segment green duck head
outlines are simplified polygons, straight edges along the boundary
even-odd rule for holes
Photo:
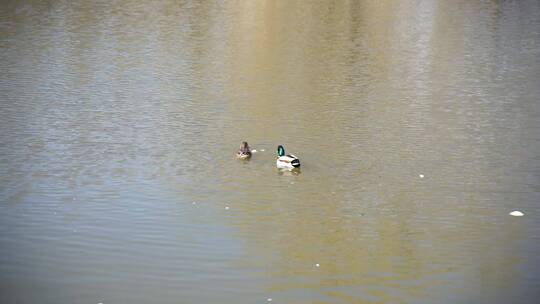
[[[281,145],[279,145],[277,149],[277,153],[278,157],[286,156],[285,155],[285,150],[283,146]]]

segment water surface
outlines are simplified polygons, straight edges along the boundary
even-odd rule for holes
[[[540,293],[540,4],[536,1],[224,1],[132,1],[5,1],[0,10],[0,303],[266,303],[270,297],[273,303],[532,303]],[[278,143],[302,159],[300,175],[275,169],[275,149]],[[234,160],[234,152],[244,139],[259,151],[247,162]],[[518,209],[526,214],[520,219],[507,214]]]

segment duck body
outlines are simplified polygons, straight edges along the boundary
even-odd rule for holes
[[[236,154],[236,157],[240,159],[248,159],[251,157],[252,153],[250,148],[247,142],[243,141],[240,147],[240,148]]]
[[[292,169],[300,167],[300,163],[299,159],[296,156],[288,154],[290,155],[285,155],[280,157],[276,160],[276,164],[278,168],[287,169]]]
[[[279,145],[277,151],[278,157],[276,161],[276,165],[278,168],[285,169],[291,169],[298,168],[300,167],[300,163],[299,158],[291,154],[286,155],[283,146]]]

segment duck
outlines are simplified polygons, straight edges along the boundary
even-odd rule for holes
[[[280,144],[277,149],[277,153],[278,157],[276,161],[277,168],[288,169],[300,168],[300,163],[299,159],[295,156],[291,154],[286,155],[284,147]]]
[[[248,159],[251,157],[252,153],[250,148],[247,142],[243,141],[237,153],[236,152],[236,157],[240,159]]]

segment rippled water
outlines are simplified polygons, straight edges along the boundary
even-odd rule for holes
[[[6,1],[0,7],[0,303],[268,303],[336,303],[532,303],[540,294],[540,3],[536,1],[361,1],[47,1]],[[302,159],[301,173],[279,172],[275,167],[275,148],[279,144]],[[259,151],[247,162],[234,160],[234,153],[243,139]],[[518,209],[526,215],[518,219],[507,214]]]

